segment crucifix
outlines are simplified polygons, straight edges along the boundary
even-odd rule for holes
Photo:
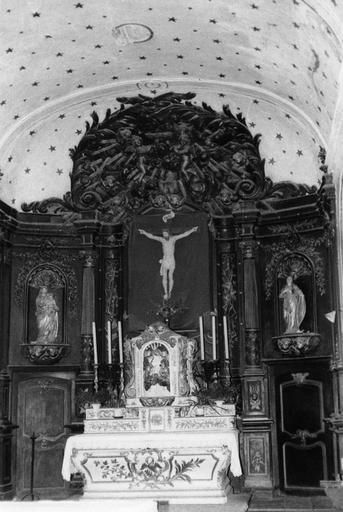
[[[158,241],[162,244],[162,259],[159,260],[160,265],[160,274],[162,278],[162,284],[164,292],[163,300],[167,300],[170,299],[172,290],[174,285],[175,257],[175,245],[177,241],[190,235],[198,230],[198,225],[178,235],[171,235],[168,229],[163,230],[162,236],[157,236],[142,229],[138,229],[139,233],[150,239]]]

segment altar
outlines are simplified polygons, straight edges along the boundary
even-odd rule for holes
[[[210,400],[202,404],[197,394],[199,385],[193,371],[197,353],[195,340],[176,334],[161,322],[147,328],[140,336],[127,340],[125,344],[126,365],[125,408],[107,408],[94,405],[86,411],[83,434],[70,437],[66,444],[62,472],[63,478],[68,481],[72,473],[81,473],[84,481],[83,498],[153,499],[167,501],[171,503],[226,503],[231,489],[229,474],[236,477],[242,474],[239,453],[238,432],[235,425],[235,405],[216,400]]]

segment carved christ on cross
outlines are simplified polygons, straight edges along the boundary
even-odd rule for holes
[[[162,236],[157,236],[138,228],[139,233],[153,240],[159,241],[162,245],[163,258],[158,261],[161,265],[160,270],[160,274],[162,278],[162,284],[164,291],[164,295],[163,297],[165,300],[170,299],[172,290],[174,285],[175,257],[174,255],[175,251],[175,245],[177,241],[190,235],[198,230],[198,225],[178,235],[170,235],[169,231],[165,229],[162,233]]]

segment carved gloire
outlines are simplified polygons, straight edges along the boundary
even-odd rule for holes
[[[189,204],[205,209],[211,216],[228,214],[237,208],[239,201],[267,201],[271,199],[309,194],[316,188],[286,182],[274,185],[270,179],[265,177],[264,163],[259,154],[259,135],[252,136],[242,115],[234,116],[227,105],[220,114],[207,105],[197,106],[189,101],[195,97],[194,93],[180,94],[171,92],[152,98],[141,96],[134,98],[117,98],[122,105],[122,109],[112,112],[108,109],[104,120],[100,122],[97,112],[92,113],[93,124],[86,123],[86,131],[77,147],[69,150],[74,164],[71,179],[71,190],[62,199],[54,198],[22,205],[24,211],[42,213],[62,213],[66,222],[71,223],[81,218],[81,212],[97,211],[97,217],[104,222],[127,225],[133,215],[148,205],[168,211],[176,211]]]

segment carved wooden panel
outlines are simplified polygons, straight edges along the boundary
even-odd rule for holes
[[[18,386],[18,425],[19,423],[17,450],[17,493],[28,492],[30,485],[31,446],[31,437],[34,432],[37,437],[35,444],[34,485],[36,493],[43,494],[64,489],[64,482],[61,476],[61,471],[65,441],[64,425],[70,422],[70,382],[66,380],[52,377],[38,377],[21,381]]]

